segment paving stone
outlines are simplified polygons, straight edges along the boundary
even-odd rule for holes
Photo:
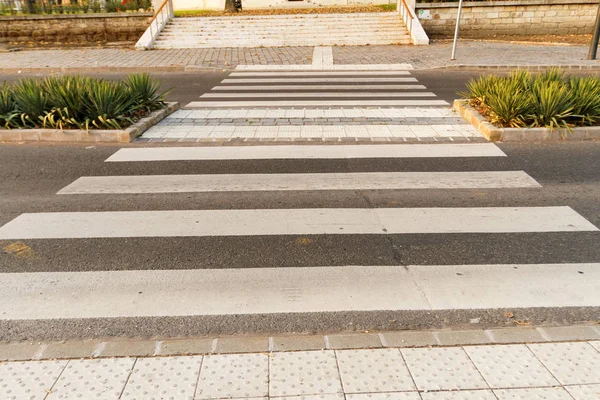
[[[597,350],[600,352],[600,341],[590,341],[589,343]]]
[[[317,335],[303,336],[288,336],[274,337],[270,338],[272,351],[296,351],[319,350],[325,349],[325,341],[323,336]]]
[[[528,346],[531,350],[562,384],[568,385],[589,384],[600,384],[600,353],[588,343],[581,342],[579,343],[554,343],[532,344]]]
[[[193,400],[202,361],[202,356],[196,356],[192,357],[171,357],[149,358],[138,359],[131,374],[120,399],[125,400],[129,400],[146,399],[151,400],[170,399]]]
[[[440,390],[488,389],[488,386],[463,349],[459,347],[453,348],[430,348],[402,349],[401,351],[406,363],[418,389],[427,391]]]
[[[268,393],[268,382],[269,378],[268,359],[267,354],[230,354],[228,355],[215,355],[205,356],[202,365],[196,395],[196,399],[212,399],[266,397]]]
[[[572,400],[572,399],[568,392],[564,388],[556,387],[551,388],[526,388],[516,389],[494,390],[494,394],[497,396],[498,400],[565,400]]]
[[[565,388],[571,395],[575,400],[600,400],[600,385],[577,385],[575,386],[566,386]]]
[[[397,332],[387,332],[382,334],[383,336],[382,343],[387,347],[420,347],[436,345],[437,342],[432,332],[426,331],[415,332],[413,331],[399,331]]]
[[[135,363],[135,358],[115,358],[111,359],[70,360],[54,386],[48,399],[92,399],[96,398],[106,400],[119,399]]]
[[[527,343],[544,342],[547,340],[534,328],[502,328],[500,329],[491,329],[486,331],[491,335],[494,343]]]
[[[215,353],[240,353],[263,352],[267,352],[269,349],[269,343],[268,338],[264,337],[263,338],[249,337],[232,337],[228,338],[221,338],[217,339],[217,343]]]
[[[70,341],[66,342],[49,343],[42,353],[42,358],[47,359],[74,358],[85,358],[93,356],[95,351],[99,344],[97,341]]]
[[[329,348],[334,349],[350,349],[373,348],[383,347],[382,346],[379,336],[376,334],[362,334],[358,333],[356,334],[348,334],[328,335],[327,337]]]
[[[203,354],[208,354],[212,352],[213,338],[199,338],[197,339],[175,339],[162,341],[159,350],[159,355],[180,355]]]
[[[473,390],[471,391],[454,391],[450,392],[446,391],[432,392],[422,392],[421,395],[422,400],[497,400],[497,399],[491,390]]]
[[[467,345],[486,344],[491,343],[490,338],[486,334],[484,330],[465,330],[463,331],[439,331],[434,333],[438,340],[440,344],[444,346],[461,345]]]
[[[95,356],[108,357],[136,356],[135,357],[151,356],[155,354],[157,340],[127,340],[125,341],[109,341],[102,345],[102,350]]]
[[[566,326],[562,327],[550,327],[538,328],[542,335],[548,338],[552,341],[562,341],[585,340],[591,340],[600,339],[600,333],[596,332],[592,327],[586,326]]]
[[[16,342],[11,343],[0,343],[0,361],[8,361],[31,360],[42,350],[42,344],[35,342],[28,343]]]
[[[340,350],[336,351],[339,368],[345,393],[363,393],[408,391],[415,390],[415,386],[400,352],[396,349],[365,349],[363,350]]]
[[[269,393],[272,397],[343,393],[335,355],[334,351],[326,350],[324,351],[292,352],[285,352],[273,353],[270,358],[270,388]]]
[[[464,349],[479,371],[490,386],[490,387],[495,388],[534,387],[541,386],[552,386],[560,384],[525,345],[500,345],[498,346],[470,346],[464,347]]]
[[[375,393],[353,394],[346,394],[346,400],[421,400],[421,397],[418,392],[395,392],[393,393]]]
[[[344,400],[345,398],[343,394],[325,394],[323,395],[317,395],[299,396],[277,397],[270,397],[269,400]]]
[[[22,362],[0,363],[0,398],[4,400],[20,400],[24,399],[39,400],[45,399],[53,385],[59,377],[67,364],[68,360],[62,360],[58,361],[34,361]]]

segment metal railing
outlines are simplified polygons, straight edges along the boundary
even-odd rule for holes
[[[173,0],[164,0],[153,16],[148,27],[143,35],[137,43],[135,47],[139,49],[149,49],[153,46],[154,42],[159,35],[168,23],[174,17]]]
[[[405,0],[397,0],[397,8],[398,12],[404,23],[407,28],[408,32],[412,35],[413,27],[413,21],[415,18],[414,12],[411,9],[407,4]]]

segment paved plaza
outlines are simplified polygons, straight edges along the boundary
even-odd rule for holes
[[[271,48],[220,48],[138,51],[125,49],[29,50],[5,53],[0,58],[0,72],[9,73],[20,71],[27,72],[69,71],[73,72],[106,71],[123,72],[147,70],[152,71],[192,71],[206,69],[228,69],[243,65],[308,65],[312,63],[313,47],[275,47]],[[600,60],[586,60],[587,46],[557,46],[538,44],[524,44],[477,41],[460,42],[456,61],[450,61],[451,42],[434,42],[428,46],[351,46],[333,47],[333,64],[397,64],[408,63],[417,69],[453,67],[458,66],[568,66],[580,68],[600,67]]]

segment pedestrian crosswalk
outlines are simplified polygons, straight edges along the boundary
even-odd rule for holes
[[[359,140],[416,141],[436,140],[449,141],[470,141],[483,140],[479,133],[450,110],[449,103],[430,91],[416,79],[410,69],[389,71],[369,70],[343,71],[339,70],[279,71],[248,70],[232,72],[217,85],[148,131],[142,136],[142,140],[159,141],[220,141],[260,139],[281,140],[314,140],[339,141],[351,139]]]
[[[497,145],[489,143],[426,143],[417,144],[387,144],[251,146],[133,147],[119,149],[102,162],[102,173],[81,177],[57,190],[60,200],[85,197],[88,210],[69,210],[63,207],[43,212],[25,212],[0,227],[1,241],[26,241],[46,248],[45,264],[50,269],[0,273],[5,290],[0,293],[0,320],[12,325],[85,320],[101,331],[134,334],[145,318],[184,318],[168,329],[188,326],[185,318],[236,316],[236,320],[211,320],[210,324],[193,325],[196,333],[250,326],[244,318],[286,316],[318,326],[315,313],[344,313],[338,329],[344,329],[356,313],[395,313],[397,319],[415,312],[457,312],[465,322],[486,312],[515,308],[600,306],[598,265],[576,259],[577,249],[567,250],[562,261],[534,261],[528,249],[520,249],[510,237],[542,239],[558,234],[562,242],[573,243],[598,232],[598,228],[574,209],[559,202],[527,203],[519,194],[537,195],[545,188],[524,170],[498,167],[500,160],[511,161]],[[468,257],[490,253],[488,264],[466,262],[462,265],[432,265],[428,254],[418,264],[406,265],[403,260],[431,242],[441,242],[451,237]],[[66,248],[76,249],[82,267],[72,268],[77,261],[49,258]],[[302,193],[319,200],[321,207],[308,207],[296,202]],[[448,198],[466,195],[472,199],[461,206],[442,206]],[[499,251],[514,262],[493,264],[493,253]],[[496,195],[508,191],[514,200],[495,202]],[[287,330],[290,325],[271,323],[269,331]],[[81,336],[81,322],[64,326]],[[347,257],[368,261],[348,266]],[[483,195],[488,204],[484,206],[471,198]],[[128,204],[127,209],[109,209],[111,204]],[[364,330],[381,326],[376,317]],[[348,163],[342,171],[332,169],[341,161]],[[152,174],[160,165],[170,173]],[[371,203],[382,196],[393,201]],[[456,166],[442,171],[434,165]],[[319,243],[319,251],[310,251],[314,242]],[[136,324],[127,324],[127,318],[136,318]],[[130,252],[137,262],[125,257]]]

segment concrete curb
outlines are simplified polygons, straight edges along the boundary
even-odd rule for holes
[[[468,105],[466,100],[455,100],[453,106],[454,109],[461,114],[461,116],[474,126],[484,137],[491,141],[508,141],[512,142],[523,141],[539,141],[594,140],[600,139],[600,126],[590,127],[581,127],[573,128],[570,132],[563,129],[533,128],[500,128],[493,125],[483,116],[472,107]]]
[[[0,361],[15,361],[84,358],[130,357],[225,354],[239,353],[303,351],[378,348],[406,348],[533,343],[584,341],[600,340],[600,327],[596,325],[529,327],[508,327],[493,329],[476,329],[425,331],[407,331],[349,333],[326,335],[239,336],[223,337],[158,338],[119,338],[50,342],[8,342],[0,343]]]
[[[96,143],[100,142],[107,143],[128,143],[139,136],[148,129],[163,119],[170,114],[179,109],[179,103],[167,103],[167,108],[155,111],[148,116],[138,121],[124,130],[71,130],[49,129],[22,129],[0,130],[0,142],[87,142]]]
[[[453,70],[457,69],[485,71],[490,70],[498,70],[502,71],[519,70],[544,71],[551,68],[559,68],[568,70],[589,71],[600,71],[600,62],[596,65],[586,64],[556,65],[488,65],[462,64],[448,65],[432,67],[415,68],[415,70],[437,70],[444,69]]]

